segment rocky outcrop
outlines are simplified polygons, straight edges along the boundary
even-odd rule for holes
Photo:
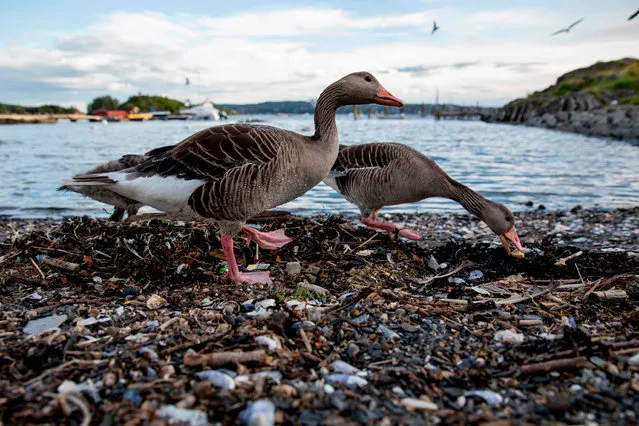
[[[527,125],[572,132],[592,136],[609,137],[621,139],[639,139],[639,106],[629,105],[606,105],[591,94],[575,93],[567,96],[516,100],[499,109],[482,116],[482,121]]]
[[[543,90],[532,94],[526,98],[514,100],[501,108],[481,115],[483,121],[529,125],[578,133],[587,135],[639,140],[639,60],[632,58],[625,58],[615,61],[599,62],[587,67],[571,71],[559,77],[556,83]]]

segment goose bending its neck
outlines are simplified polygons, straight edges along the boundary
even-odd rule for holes
[[[519,251],[523,251],[514,224],[515,218],[508,208],[503,205],[488,200],[471,189],[448,176],[435,162],[411,147],[396,143],[371,143],[354,146],[340,146],[340,151],[330,173],[324,181],[346,199],[359,207],[363,223],[371,227],[391,232],[398,231],[399,236],[416,240],[421,238],[417,232],[406,229],[399,229],[393,224],[377,221],[379,209],[385,206],[415,202],[431,197],[441,197],[453,200],[487,224],[491,230],[497,234],[507,253],[511,254],[509,243],[513,243]]]
[[[289,131],[268,126],[241,124],[230,124],[214,127],[198,132],[176,145],[149,151],[145,160],[137,166],[118,172],[78,175],[66,184],[104,187],[116,193],[170,214],[182,215],[214,219],[220,226],[221,241],[228,264],[227,277],[238,282],[271,283],[268,272],[240,273],[233,251],[233,236],[242,232],[264,249],[277,249],[291,241],[282,230],[263,232],[244,225],[247,219],[259,213],[292,200],[302,195],[326,177],[337,157],[339,144],[335,119],[336,108],[343,105],[374,103],[393,106],[403,106],[402,102],[386,91],[369,72],[360,72],[347,75],[326,88],[319,97],[315,113],[315,132],[313,136],[305,136]]]

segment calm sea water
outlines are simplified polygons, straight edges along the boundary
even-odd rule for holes
[[[350,116],[338,117],[340,142],[348,144],[382,141],[393,141],[411,145],[436,161],[453,177],[490,199],[506,204],[515,212],[529,209],[524,204],[528,201],[554,209],[566,209],[576,206],[626,207],[639,205],[639,147],[621,142],[533,128],[466,121],[437,121],[415,117],[399,120],[362,119],[355,121]],[[126,153],[142,153],[155,147],[176,143],[194,133],[215,123],[201,122],[156,121],[101,124],[60,122],[52,125],[28,125],[0,126],[0,216],[36,218],[75,215],[109,216],[112,208],[75,194],[56,191],[62,180],[102,162],[116,158]],[[358,211],[322,183],[303,196],[281,208],[304,214]],[[417,203],[386,208],[382,212],[461,212],[462,208],[452,202],[441,199],[431,199]],[[282,117],[261,116],[268,124],[307,134],[312,133],[313,116]],[[246,118],[237,116],[230,122]]]

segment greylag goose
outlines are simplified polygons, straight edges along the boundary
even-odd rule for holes
[[[291,241],[282,229],[270,232],[261,232],[244,224],[252,216],[297,198],[319,183],[329,173],[338,153],[338,134],[335,120],[336,108],[345,105],[373,103],[392,106],[403,106],[402,101],[390,94],[369,72],[359,72],[348,75],[328,86],[318,98],[314,114],[315,132],[313,136],[305,136],[289,131],[269,126],[245,124],[230,124],[212,127],[198,132],[173,147],[163,148],[148,153],[148,158],[136,167],[117,172],[76,176],[66,184],[100,186],[165,212],[213,219],[219,224],[222,244],[228,266],[226,277],[234,281],[260,284],[271,283],[268,272],[240,272],[233,251],[233,236],[240,231],[266,249],[277,249]]]
[[[441,197],[450,199],[459,203],[468,211],[486,223],[492,231],[496,233],[510,256],[509,240],[521,252],[523,251],[514,224],[514,216],[506,206],[488,200],[446,174],[435,162],[409,146],[397,143],[371,143],[359,145],[349,146],[340,145],[339,155],[330,172],[324,181],[347,200],[360,208],[362,224],[389,232],[398,231],[400,237],[418,240],[421,236],[415,231],[397,228],[396,225],[377,221],[379,209],[385,206],[415,202],[432,197]]]
[[[58,188],[59,191],[70,191],[78,193],[103,203],[113,205],[115,208],[113,213],[108,220],[115,221],[121,221],[126,211],[129,217],[136,215],[142,204],[135,200],[121,195],[102,186],[87,186],[68,184]],[[83,175],[105,173],[119,171],[139,165],[145,159],[144,155],[127,154],[116,160],[112,160],[99,165],[83,173]]]

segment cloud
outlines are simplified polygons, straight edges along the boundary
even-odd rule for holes
[[[577,32],[559,40],[546,36],[557,22],[563,22],[565,17],[515,9],[463,15],[451,8],[380,16],[362,16],[337,8],[306,8],[249,12],[215,18],[190,14],[128,13],[110,13],[79,31],[60,35],[54,41],[44,40],[39,44],[0,46],[0,100],[27,102],[65,102],[112,93],[122,99],[139,91],[195,101],[206,96],[217,102],[237,103],[287,99],[304,100],[317,97],[323,88],[336,79],[352,71],[367,70],[374,72],[391,92],[409,102],[431,101],[438,89],[442,99],[453,93],[456,102],[498,104],[550,85],[559,75],[576,67],[635,54],[639,27],[619,24],[614,16],[605,15],[593,26],[601,38],[594,38],[591,32]],[[435,16],[442,26],[442,33],[432,37],[425,34]],[[191,85],[185,86],[185,77],[190,77]]]

